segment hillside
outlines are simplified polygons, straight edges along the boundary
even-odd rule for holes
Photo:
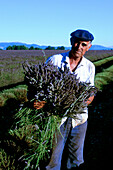
[[[35,48],[37,47],[38,48],[44,49],[48,46],[35,44],[30,44],[19,42],[1,42],[0,45],[0,49],[7,50],[5,49],[9,46],[17,45],[18,46],[23,45],[29,48],[32,46]],[[113,49],[112,45],[111,47],[106,47],[99,45],[92,45],[91,49],[89,50],[109,50]],[[65,47],[65,50],[67,50],[71,48],[72,47]],[[56,46],[55,48],[57,48]]]

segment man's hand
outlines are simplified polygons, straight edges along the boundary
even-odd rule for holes
[[[87,106],[90,104],[91,104],[92,100],[93,102],[94,96],[91,96],[91,98],[90,96],[86,102]]]
[[[39,109],[43,108],[46,102],[44,101],[39,101],[35,100],[34,103],[34,107],[35,109]]]

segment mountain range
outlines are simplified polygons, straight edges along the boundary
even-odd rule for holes
[[[35,48],[37,47],[43,49],[44,49],[48,46],[41,45],[43,46],[35,44],[30,44],[19,42],[1,42],[0,45],[0,49],[7,50],[5,49],[9,46],[17,45],[18,46],[23,45],[29,48],[32,46]],[[113,51],[113,46],[109,47],[107,47],[99,45],[91,45],[93,46],[89,49],[92,50],[111,50],[112,49]],[[70,51],[71,47],[65,47],[65,50],[68,50],[69,49]],[[57,48],[56,46],[55,48]]]

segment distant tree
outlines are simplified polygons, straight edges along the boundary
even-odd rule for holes
[[[21,45],[20,48],[20,50],[29,50],[29,48],[24,45]]]
[[[16,45],[13,45],[12,48],[12,50],[16,50],[17,49]]]
[[[5,49],[8,50],[29,50],[29,48],[23,45],[18,46],[16,45],[12,45],[14,46],[9,46]]]
[[[54,47],[49,46],[44,49],[46,50],[55,50],[55,47]]]
[[[5,49],[8,50],[12,50],[12,46],[9,46]]]
[[[51,50],[55,50],[55,47],[51,47]]]
[[[17,44],[14,48],[14,50],[20,50],[20,46],[17,46]]]
[[[43,50],[40,48],[36,47],[35,50]]]
[[[34,50],[36,49],[32,46],[28,49],[30,50]]]
[[[44,49],[46,50],[51,50],[51,46],[49,46]]]
[[[61,46],[57,47],[57,50],[65,50],[65,47],[64,46]]]

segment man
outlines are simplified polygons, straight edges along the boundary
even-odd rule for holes
[[[77,114],[77,119],[75,120],[71,118],[63,118],[62,121],[60,129],[62,134],[61,136],[60,133],[57,137],[57,143],[55,140],[53,143],[53,150],[50,162],[48,166],[45,168],[48,170],[60,170],[62,166],[63,168],[61,169],[77,169],[84,162],[83,157],[83,150],[85,137],[87,126],[88,111],[86,107],[83,112],[85,113]],[[81,82],[91,83],[89,84],[94,86],[94,82],[95,68],[92,62],[85,58],[84,55],[91,47],[92,45],[91,43],[94,38],[92,34],[89,32],[85,30],[77,30],[71,33],[71,42],[72,48],[69,52],[56,55],[53,56],[48,58],[47,62],[52,61],[54,65],[56,65],[60,68],[64,69],[64,67],[69,67],[70,71],[75,73]],[[93,101],[94,97],[95,96],[91,96],[86,103],[88,105]],[[64,151],[66,153],[67,157],[63,163],[62,159]],[[65,161],[66,165],[65,167],[64,163]],[[63,165],[60,164],[62,163]]]
[[[83,150],[85,137],[87,126],[88,111],[86,107],[83,111],[85,112],[77,115],[77,119],[67,118],[63,118],[62,121],[60,128],[62,135],[58,134],[57,139],[57,143],[55,140],[53,143],[53,150],[52,154],[51,159],[48,166],[45,168],[48,170],[61,170],[61,166],[63,170],[68,169],[78,169],[83,162],[84,162],[83,157]],[[64,69],[64,67],[69,67],[70,71],[75,73],[81,82],[91,83],[89,84],[94,86],[94,82],[95,68],[92,62],[85,58],[84,55],[91,47],[91,43],[94,38],[92,34],[89,32],[85,30],[77,30],[71,33],[71,42],[72,48],[70,52],[54,55],[53,56],[48,58],[47,62],[51,60],[53,64],[58,66],[58,68],[60,68]],[[86,103],[87,103],[88,106],[93,100],[95,96],[91,96]],[[62,160],[64,154],[62,153],[66,153],[67,159],[66,156],[63,162]]]

